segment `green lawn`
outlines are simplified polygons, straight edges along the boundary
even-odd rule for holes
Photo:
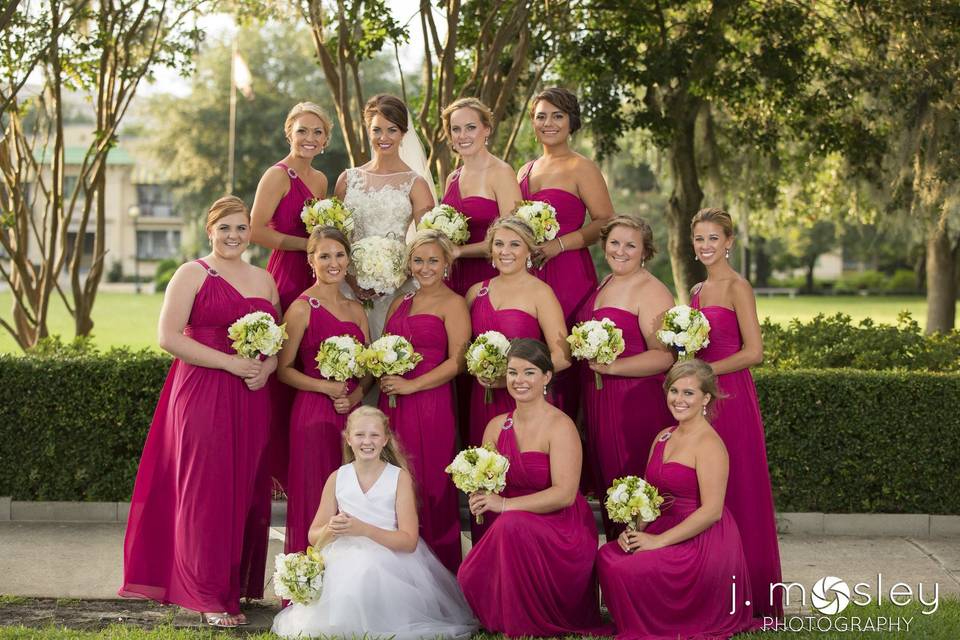
[[[880,323],[895,323],[898,313],[904,309],[910,311],[922,326],[925,320],[926,303],[922,297],[904,297],[819,296],[815,297],[762,297],[758,299],[760,318],[768,317],[779,323],[785,323],[796,317],[807,321],[819,313],[833,314],[842,311],[857,320],[869,317]],[[94,340],[100,346],[127,345],[136,348],[146,347],[155,348],[157,319],[163,295],[100,293],[94,311]],[[50,318],[51,333],[58,333],[66,338],[73,337],[73,323],[58,297],[53,302]],[[9,322],[12,297],[9,292],[0,292],[0,316]],[[16,344],[5,330],[0,329],[0,353],[18,351]]]

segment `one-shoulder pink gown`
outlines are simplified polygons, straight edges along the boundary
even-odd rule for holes
[[[653,550],[624,553],[615,540],[601,547],[597,559],[597,567],[603,596],[616,626],[618,640],[671,640],[679,637],[686,638],[718,639],[755,628],[752,606],[743,604],[750,598],[750,582],[738,527],[728,509],[724,508],[721,519],[696,536],[680,543]],[[661,515],[644,530],[651,534],[660,534],[682,522],[700,506],[699,484],[695,469],[673,461],[662,462],[666,439],[660,439],[647,468],[647,480],[657,487],[662,496],[672,496],[672,502],[663,507]],[[731,595],[736,584],[737,605],[734,609]]]
[[[290,420],[288,500],[287,507],[285,549],[287,553],[305,550],[308,545],[307,535],[320,503],[324,485],[331,473],[343,464],[341,433],[345,426],[347,416],[336,413],[332,400],[326,394],[297,389]],[[316,364],[315,357],[322,341],[333,336],[350,335],[362,343],[364,339],[362,331],[355,323],[339,320],[313,297],[301,296],[310,306],[310,319],[298,350],[298,362],[303,373],[314,378],[322,378]],[[355,388],[356,380],[350,380],[350,389]]]
[[[770,477],[766,453],[764,429],[753,379],[748,368],[718,376],[719,388],[727,396],[717,402],[712,424],[725,443],[729,455],[730,467],[725,503],[739,526],[751,579],[755,616],[782,616],[782,600],[777,596],[770,605],[769,584],[781,581],[781,568]],[[701,307],[698,293],[691,298],[691,307],[700,309],[710,322],[709,345],[697,353],[697,357],[707,362],[719,361],[739,351],[743,344],[735,311],[721,306]]]
[[[462,197],[459,183],[460,169],[456,169],[441,202],[453,207],[468,217],[468,229],[470,234],[467,244],[481,242],[485,239],[488,227],[499,218],[499,208],[495,200],[479,196]],[[470,287],[479,282],[495,277],[498,273],[491,263],[490,258],[480,257],[458,259],[451,268],[447,282],[448,286],[459,295],[465,296]]]
[[[641,377],[601,375],[603,389],[597,390],[594,372],[584,363],[579,363],[587,437],[588,467],[593,471],[596,495],[603,499],[614,479],[627,475],[643,476],[653,440],[662,429],[673,423],[662,387],[664,374]],[[646,352],[647,348],[636,314],[614,307],[593,308],[600,289],[588,298],[580,313],[580,321],[610,319],[622,330],[626,350],[618,358],[626,358]],[[610,522],[602,509],[607,539],[613,540],[624,527]]]
[[[389,408],[389,396],[380,394],[379,407],[387,416],[410,464],[417,491],[419,520],[421,537],[450,571],[455,573],[460,564],[461,556],[458,494],[445,469],[456,454],[456,437],[453,404],[453,381],[437,387],[408,395],[395,395],[396,407]],[[447,359],[447,334],[442,318],[426,313],[410,314],[414,295],[409,293],[385,324],[385,332],[407,338],[423,359],[405,378],[417,378],[431,371]]]
[[[256,495],[256,479],[260,473],[270,429],[271,405],[268,386],[256,391],[249,390],[242,379],[226,371],[188,364],[178,359],[172,365],[160,395],[139,466],[130,507],[124,544],[124,576],[119,596],[142,597],[199,611],[238,614],[240,597],[262,598],[270,512],[259,508],[265,502]],[[226,331],[233,322],[249,312],[264,311],[276,317],[274,306],[267,299],[243,297],[234,287],[203,261],[198,261],[208,273],[196,295],[184,334],[204,345],[225,353],[234,353]]]
[[[550,513],[538,514],[526,511],[508,511],[502,514],[486,513],[484,517],[490,520],[487,532],[471,549],[458,572],[458,580],[469,604],[485,629],[513,636],[609,635],[612,629],[601,622],[594,562],[597,551],[597,533],[591,510],[583,496],[578,493],[572,505]],[[497,448],[510,462],[504,494],[507,498],[533,494],[552,485],[549,454],[538,451],[519,451],[510,413],[498,437]]]

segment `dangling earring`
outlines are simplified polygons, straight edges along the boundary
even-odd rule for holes
[[[447,279],[448,277],[448,267],[445,267],[444,270],[443,275],[443,279]]]
[[[707,415],[707,406],[705,405],[703,405],[702,411],[702,415],[705,416]]]
[[[489,146],[489,138],[485,138],[484,143],[485,146]]]
[[[699,261],[699,257],[696,253],[694,257],[695,261]]]
[[[645,258],[641,260],[641,268],[644,268],[645,266]]]
[[[325,146],[323,147],[321,147],[320,154],[324,154],[325,152]]]
[[[543,388],[543,395],[547,397],[548,391],[546,384]]]
[[[728,259],[730,258],[730,254],[729,249],[728,247],[725,251],[725,258]]]
[[[496,263],[494,259],[491,259],[491,265],[495,270],[496,268]]]
[[[528,256],[526,260],[526,268],[528,269],[532,268],[533,264],[530,256]]]

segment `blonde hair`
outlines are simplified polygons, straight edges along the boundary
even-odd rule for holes
[[[600,234],[602,245],[605,247],[608,238],[613,229],[619,226],[627,227],[640,232],[643,252],[643,259],[648,260],[655,256],[657,252],[653,242],[653,231],[649,224],[642,218],[637,218],[626,215],[617,215],[608,221],[601,229]]]
[[[534,232],[526,221],[516,216],[510,216],[505,218],[499,218],[491,224],[488,228],[485,240],[487,247],[488,255],[492,255],[492,247],[496,231],[503,229],[509,230],[519,235],[526,245],[529,251],[533,252],[536,248],[536,244]]]
[[[286,136],[289,141],[292,136],[294,121],[301,115],[305,113],[309,113],[319,118],[323,125],[326,136],[323,147],[324,148],[329,144],[332,134],[332,121],[320,106],[312,102],[300,102],[292,107],[288,113],[284,125],[284,131]]]
[[[354,452],[348,443],[348,437],[351,430],[359,420],[368,417],[376,418],[383,427],[387,441],[380,454],[380,458],[385,461],[409,472],[408,463],[400,445],[390,428],[388,417],[376,407],[361,405],[348,415],[343,434],[343,458],[344,464],[349,464],[355,460]]]
[[[450,125],[450,120],[453,113],[461,109],[466,108],[471,109],[477,113],[482,124],[492,130],[493,128],[493,114],[489,107],[475,97],[464,97],[455,101],[443,109],[441,116],[443,124],[443,130],[448,140],[451,138]]]
[[[406,263],[409,270],[410,261],[415,250],[422,246],[429,244],[438,244],[448,265],[452,264],[454,260],[454,246],[451,240],[443,233],[433,229],[425,229],[417,232],[414,238],[407,246],[406,259]]]
[[[705,222],[713,223],[718,225],[723,229],[725,236],[729,238],[734,237],[735,233],[732,218],[729,213],[722,209],[713,207],[715,208],[705,208],[698,211],[693,218],[691,222],[691,235],[692,237],[694,228],[698,223]]]
[[[692,359],[678,362],[667,372],[663,385],[663,389],[666,395],[670,388],[677,380],[688,377],[693,377],[698,381],[702,392],[710,395],[710,399],[706,406],[708,414],[712,414],[715,402],[726,397],[719,387],[717,377],[711,365],[700,359]]]
[[[249,211],[241,199],[232,195],[228,195],[217,199],[209,208],[207,214],[205,228],[208,232],[219,220],[227,216],[238,213],[244,215],[249,223],[250,217]]]

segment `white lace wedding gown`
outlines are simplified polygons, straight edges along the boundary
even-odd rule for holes
[[[398,640],[413,640],[432,638],[467,638],[477,630],[477,623],[454,576],[443,566],[421,539],[413,553],[394,552],[366,537],[338,538],[322,550],[326,565],[321,598],[308,605],[292,604],[275,616],[272,631],[286,638],[318,636],[370,637],[392,636]],[[365,495],[361,488],[352,463],[338,469],[336,480],[336,497],[339,510],[381,528],[397,530],[395,504],[400,468],[388,464],[378,479]]]
[[[386,174],[371,173],[360,167],[346,170],[346,190],[343,203],[353,211],[355,222],[353,241],[370,236],[392,237],[404,243],[412,218],[412,208],[410,192],[419,174],[409,171]],[[375,340],[381,335],[389,306],[396,294],[379,296],[373,300],[373,307],[368,313],[371,340]],[[403,294],[416,288],[413,280],[409,279],[397,290]],[[351,298],[355,298],[351,289],[345,284],[344,293]]]

